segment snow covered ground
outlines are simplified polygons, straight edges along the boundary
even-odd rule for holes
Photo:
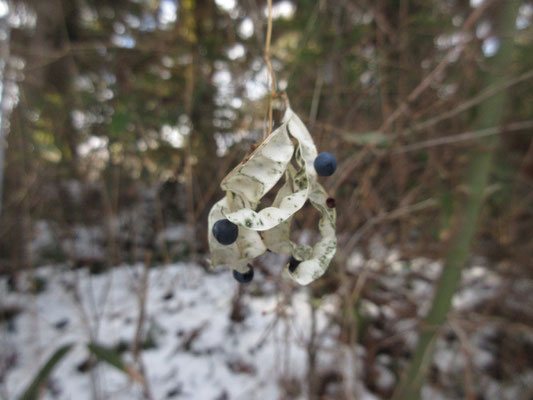
[[[306,347],[311,318],[306,288],[301,288],[292,298],[292,304],[285,304],[281,295],[276,294],[274,282],[267,282],[258,272],[256,282],[246,288],[242,301],[247,317],[241,322],[233,322],[230,317],[237,284],[227,270],[212,274],[193,264],[177,264],[164,267],[153,268],[149,271],[144,332],[155,343],[141,353],[153,399],[179,398],[196,399],[284,399],[283,382],[304,382],[307,370]],[[115,346],[120,343],[130,345],[134,342],[139,314],[139,285],[144,271],[141,266],[121,266],[99,275],[92,275],[83,269],[72,271],[42,266],[34,274],[46,281],[45,289],[37,295],[23,294],[9,291],[5,279],[0,281],[2,307],[18,308],[21,312],[5,327],[0,340],[0,351],[5,364],[10,366],[4,379],[4,394],[10,399],[18,397],[50,355],[63,344],[74,343],[75,347],[57,367],[44,395],[46,399],[91,399],[95,390],[99,398],[116,399],[142,399],[142,385],[132,381],[121,371],[101,362],[95,368],[87,368],[89,353],[85,345],[92,339],[102,345]],[[325,313],[332,304],[324,301],[317,315],[317,328],[323,335],[322,344],[329,342]],[[318,365],[338,364],[337,352],[320,351]],[[305,387],[297,386],[290,398],[305,398]],[[123,353],[124,361],[132,363],[132,351]],[[375,397],[361,392],[368,400]],[[258,290],[262,291],[261,296],[253,294]]]
[[[316,380],[325,399],[344,399],[349,392],[359,400],[378,400],[377,392],[386,399],[397,383],[397,374],[407,362],[416,342],[416,319],[426,314],[442,263],[424,258],[404,260],[399,253],[372,242],[368,258],[356,250],[347,260],[341,286],[310,302],[308,289],[279,278],[282,261],[269,253],[251,284],[242,287],[241,308],[234,307],[239,285],[228,270],[220,269],[211,274],[196,264],[180,263],[152,268],[147,272],[141,265],[116,267],[96,276],[85,269],[72,270],[56,266],[41,267],[18,275],[16,291],[11,290],[6,278],[0,278],[0,308],[15,316],[0,324],[0,399],[17,399],[52,353],[63,345],[73,343],[74,347],[54,371],[42,399],[143,399],[143,385],[122,371],[102,362],[93,365],[86,345],[91,342],[122,350],[122,360],[136,372],[140,366],[134,363],[132,350],[137,336],[142,282],[147,278],[145,316],[141,331],[144,345],[141,358],[152,399],[246,400],[255,399],[279,400],[307,398],[308,349],[312,328],[311,302],[316,308]],[[486,398],[515,399],[526,393],[533,393],[533,370],[527,352],[533,342],[533,332],[527,326],[527,310],[531,309],[532,282],[526,279],[518,281],[509,289],[494,268],[488,268],[482,259],[465,269],[461,286],[453,301],[452,325],[446,327],[438,341],[432,367],[432,382],[423,389],[423,399],[461,399],[468,385]],[[345,332],[341,330],[344,313],[341,300],[364,275],[369,287],[360,300],[360,312],[365,318],[365,336],[358,338],[357,346],[347,347]],[[518,318],[512,323],[483,316],[487,306],[501,308],[503,313],[513,312]],[[31,294],[30,281],[35,282],[38,294]]]

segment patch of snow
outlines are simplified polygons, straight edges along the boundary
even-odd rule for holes
[[[73,229],[73,233],[72,238],[67,239],[62,242],[63,249],[70,259],[79,260],[104,260],[106,252],[103,245],[104,237],[104,233],[100,226],[91,227],[81,226],[75,226]]]
[[[346,265],[346,270],[351,273],[355,273],[359,271],[364,265],[365,261],[363,254],[359,251],[354,251],[348,258]]]
[[[382,238],[378,235],[374,235],[371,239],[369,245],[369,253],[371,258],[375,260],[383,260],[388,256],[389,251],[385,245]]]
[[[488,351],[481,348],[477,348],[477,350],[473,355],[473,362],[476,367],[482,369],[488,368],[495,361],[494,359],[494,355]]]
[[[379,317],[380,311],[379,307],[374,303],[368,300],[362,298],[361,303],[361,311],[366,315],[370,317],[375,319]]]
[[[33,259],[37,258],[40,253],[47,248],[55,244],[55,240],[53,230],[49,222],[44,220],[39,220],[34,224],[32,236],[32,240],[29,246],[30,253]]]
[[[464,359],[460,352],[457,348],[453,348],[448,345],[444,340],[438,340],[434,356],[434,363],[440,372],[447,374],[449,374],[455,371],[459,371],[464,369]]]
[[[157,235],[156,241],[157,243],[168,242],[176,242],[181,241],[186,239],[187,233],[187,228],[186,224],[179,224],[174,226],[168,227],[166,228]]]
[[[376,382],[377,387],[384,391],[391,390],[394,386],[396,382],[396,378],[394,374],[387,368],[383,366],[378,364],[376,368],[377,377]]]
[[[310,314],[308,291],[303,287],[295,293],[290,304],[281,304],[277,294],[258,296],[244,295],[242,301],[247,316],[242,323],[233,323],[229,318],[237,285],[228,271],[208,273],[196,265],[180,263],[148,270],[145,336],[150,332],[156,346],[143,351],[142,357],[153,397],[159,399],[178,397],[201,399],[215,399],[226,393],[230,399],[279,398],[282,394],[278,382],[281,377],[289,376],[304,381],[307,368],[307,352],[305,344],[309,338]],[[91,275],[86,269],[66,270],[49,267],[38,269],[39,274],[47,280],[46,290],[36,295],[4,291],[6,280],[0,279],[4,304],[16,303],[25,308],[14,319],[14,331],[1,334],[0,354],[9,349],[16,351],[17,363],[7,372],[6,387],[9,399],[18,396],[50,355],[61,345],[74,342],[75,346],[53,372],[51,384],[44,395],[45,399],[91,399],[93,390],[89,373],[80,372],[79,368],[88,358],[87,343],[94,339],[102,345],[115,346],[121,342],[131,345],[135,337],[139,313],[138,296],[143,269],[141,265],[116,267],[101,275]],[[104,399],[124,399],[141,398],[142,388],[117,369],[100,363],[93,370],[99,392],[98,397]],[[317,312],[317,331],[328,336],[329,320],[320,306]],[[319,352],[319,365],[338,367],[333,351]],[[338,300],[334,297],[323,300],[324,308],[330,310]],[[259,270],[257,278],[246,293],[262,280]],[[127,351],[123,357],[126,362],[132,362],[131,353]],[[334,346],[336,341],[332,338],[323,342]],[[286,312],[278,315],[279,306]],[[193,333],[195,338],[186,343]],[[178,232],[168,231],[169,236]]]

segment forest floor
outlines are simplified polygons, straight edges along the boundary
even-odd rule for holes
[[[292,295],[291,304],[284,306],[284,317],[278,311],[281,298],[275,294],[273,284],[265,281],[259,286],[249,286],[250,291],[241,298],[244,314],[241,322],[232,321],[230,317],[237,288],[237,284],[227,270],[212,274],[193,264],[176,264],[149,269],[142,360],[153,398],[221,399],[278,399],[291,392],[296,400],[306,391],[301,385],[307,371],[306,344],[310,321],[310,308],[305,288]],[[90,400],[95,389],[99,398],[118,399],[142,399],[142,384],[133,384],[125,373],[104,363],[91,367],[86,344],[92,340],[104,346],[127,349],[134,346],[139,316],[139,282],[144,272],[143,266],[120,266],[100,275],[90,275],[87,270],[65,271],[52,267],[39,267],[33,275],[43,286],[37,295],[9,292],[6,280],[0,280],[3,306],[18,311],[0,340],[0,349],[4,359],[12,360],[4,378],[4,394],[11,399],[19,395],[54,351],[64,344],[74,343],[75,347],[59,365],[53,374],[44,398]],[[317,315],[317,328],[328,336],[324,311],[333,306],[325,301]],[[336,362],[333,353],[321,352],[320,362],[322,366]],[[133,361],[131,351],[124,351],[124,361]]]
[[[309,300],[309,289],[263,275],[264,270],[256,269],[255,280],[240,291],[229,270],[206,271],[196,264],[180,263],[146,269],[141,265],[124,265],[96,275],[83,268],[72,270],[55,266],[44,266],[19,275],[15,292],[5,278],[0,278],[1,309],[10,311],[11,318],[1,324],[0,345],[0,397],[8,399],[18,398],[48,358],[62,345],[73,343],[74,347],[54,371],[43,393],[45,399],[141,399],[147,387],[153,399],[247,400],[252,399],[307,399],[310,340],[314,319],[316,362],[322,399],[342,399],[348,391],[361,400],[386,398],[396,383],[395,364],[406,362],[393,354],[401,348],[412,349],[416,340],[416,316],[425,313],[431,296],[433,283],[441,268],[441,263],[424,259],[411,260],[408,269],[395,252],[384,252],[369,247],[382,261],[366,260],[357,252],[348,259],[346,274],[360,274],[364,269],[368,280],[377,277],[370,295],[361,300],[361,312],[368,320],[366,340],[354,347],[342,342],[339,324],[334,322],[339,315],[342,292],[334,291],[315,303]],[[510,384],[500,382],[494,368],[501,368],[502,330],[513,325],[485,323],[458,337],[448,333],[438,340],[432,372],[432,385],[425,388],[423,398],[440,399],[466,398],[464,392],[450,393],[464,377],[477,381],[472,389],[491,398],[518,399],[533,382],[533,369],[527,362],[513,373]],[[465,271],[462,290],[454,297],[454,315],[485,304],[498,295],[502,281],[485,267],[473,266]],[[131,369],[129,374],[103,362],[95,363],[86,347],[90,341],[116,350]],[[368,351],[377,343],[387,343],[371,359],[372,391],[369,387]],[[143,281],[147,282],[142,330],[139,326]],[[401,316],[402,307],[411,301],[418,305],[414,315]],[[131,378],[142,363],[147,385]],[[136,343],[142,347],[141,364],[133,362]],[[533,343],[533,336],[527,332],[518,336],[524,344]],[[282,261],[271,255],[265,264],[275,266]],[[281,268],[270,267],[274,276]],[[313,319],[311,303],[317,308]]]

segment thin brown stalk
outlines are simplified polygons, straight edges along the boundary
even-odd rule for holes
[[[307,370],[308,394],[308,398],[311,400],[317,399],[317,373],[316,369],[317,349],[316,338],[317,334],[316,313],[316,307],[310,295],[309,303],[311,314],[310,334],[309,340],[307,344],[307,354],[308,366]]]
[[[195,215],[195,219],[199,218],[201,214],[216,192],[218,188],[218,182],[220,182],[226,173],[229,167],[234,161],[236,157],[239,153],[239,147],[234,147],[231,152],[226,158],[224,162],[221,166],[218,171],[217,178],[213,180],[206,192],[199,201],[196,208]]]
[[[272,67],[271,62],[271,47],[272,25],[272,0],[267,0],[268,8],[268,15],[267,32],[265,44],[264,56],[268,71],[269,71],[270,83],[270,90],[271,92],[269,96],[267,112],[268,116],[268,128],[264,130],[264,135],[263,140],[271,134],[273,126],[273,119],[272,100],[276,93],[276,85],[275,74]],[[266,126],[266,119],[265,124]]]
[[[407,133],[414,133],[433,126],[442,121],[453,117],[479,104],[492,96],[517,84],[533,78],[533,70],[530,70],[519,76],[511,79],[506,82],[489,87],[476,96],[462,103],[450,111],[442,113],[437,116],[417,124],[412,128],[407,131]]]
[[[183,34],[188,42],[192,60],[187,67],[185,74],[185,111],[191,125],[193,124],[192,116],[194,105],[195,75],[197,57],[196,50],[197,37],[196,36],[196,22],[194,13],[195,9],[195,1],[187,1],[183,7],[185,12],[184,17],[184,32]],[[194,126],[191,126],[191,130],[186,140],[187,154],[185,158],[186,193],[187,217],[188,243],[190,247],[190,251],[193,259],[196,259],[196,226],[194,196],[194,191],[193,154],[192,137],[194,133]]]
[[[133,344],[133,356],[139,372],[142,378],[141,381],[143,388],[143,392],[144,398],[148,400],[152,399],[151,391],[149,385],[149,384],[142,359],[142,345],[144,337],[143,332],[146,316],[146,304],[148,292],[148,286],[151,257],[151,253],[147,252],[142,276],[140,282],[138,294],[139,308],[139,317],[137,322],[136,331]]]
[[[349,255],[351,251],[367,231],[373,226],[383,222],[393,220],[409,214],[437,206],[437,200],[430,198],[417,203],[403,207],[398,208],[390,212],[370,219],[359,229],[355,232],[348,243],[344,247],[344,254]]]
[[[409,107],[426,89],[430,87],[437,78],[441,76],[451,62],[461,54],[465,47],[466,43],[462,43],[449,51],[438,65],[428,74],[396,109],[395,111],[391,113],[378,130],[380,132],[388,132],[395,121],[408,111]],[[462,32],[468,32],[472,27],[481,17],[489,6],[491,6],[494,0],[490,1],[486,1],[479,7],[474,10],[466,20],[462,27]]]
[[[151,257],[150,252],[147,252],[144,267],[143,273],[140,281],[138,291],[138,295],[139,317],[137,323],[133,346],[133,352],[134,360],[137,361],[139,357],[140,351],[142,344],[142,336],[143,327],[145,319],[145,307],[147,296],[148,279],[149,271],[149,265]]]
[[[504,127],[492,127],[474,131],[465,132],[460,134],[440,137],[404,146],[397,149],[392,154],[400,154],[423,149],[443,145],[478,139],[483,137],[495,135],[505,132],[519,131],[527,129],[533,128],[533,120],[526,120],[528,121],[516,122]]]
[[[450,318],[449,324],[459,339],[461,346],[462,353],[465,360],[465,396],[466,400],[474,400],[476,397],[474,388],[473,367],[473,350],[469,340],[467,334],[458,322]]]
[[[319,70],[319,73],[316,79],[315,88],[314,88],[309,118],[309,130],[312,131],[316,121],[317,117],[320,99],[322,89],[324,81],[323,76],[323,72]]]

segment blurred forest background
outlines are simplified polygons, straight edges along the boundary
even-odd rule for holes
[[[278,322],[290,320],[292,299],[304,293],[309,310],[299,342],[304,360],[302,370],[270,372],[275,391],[236,396],[231,388],[221,388],[218,396],[191,394],[186,380],[176,389],[148,389],[151,364],[146,362],[127,378],[142,383],[138,398],[279,398],[346,399],[403,397],[397,386],[416,348],[416,335],[431,304],[444,259],[456,273],[437,294],[450,299],[457,286],[452,312],[437,304],[438,338],[431,338],[435,352],[415,369],[427,377],[422,397],[450,399],[533,399],[533,103],[533,3],[529,1],[484,0],[273,0],[272,60],[279,90],[283,90],[315,139],[318,150],[334,153],[340,163],[335,175],[321,181],[337,203],[339,248],[327,274],[308,288],[299,288],[278,276],[287,260],[268,255],[258,260],[256,281],[240,288],[227,270],[208,272],[207,211],[223,195],[217,184],[261,139],[269,93],[268,74],[264,59],[268,2],[259,0],[0,0],[1,107],[0,180],[0,308],[3,340],[0,367],[0,397],[14,399],[55,348],[47,348],[29,363],[14,350],[26,309],[41,309],[30,300],[50,291],[46,281],[57,274],[105,277],[116,267],[127,265],[139,272],[134,283],[146,288],[151,271],[182,263],[211,279],[213,275],[228,287],[229,302],[220,310],[229,326],[250,324],[254,301],[268,295],[277,301],[272,322],[262,326],[267,339]],[[139,316],[138,329],[120,355],[139,366],[139,343],[149,333],[150,308]],[[190,350],[207,325],[190,323],[179,328],[177,359]],[[313,241],[318,216],[308,208],[296,221],[295,239]],[[261,375],[251,361],[227,362],[229,370],[250,380]],[[86,398],[113,398],[90,365],[91,385]],[[48,398],[85,398],[54,388],[50,382],[38,388]],[[342,351],[354,371],[320,357]],[[90,342],[102,341],[98,329],[90,331],[91,318],[86,319]],[[54,339],[65,331],[50,321]],[[73,289],[71,303],[84,303]],[[471,251],[468,247],[474,230],[476,234]],[[512,12],[512,24],[504,18]]]

